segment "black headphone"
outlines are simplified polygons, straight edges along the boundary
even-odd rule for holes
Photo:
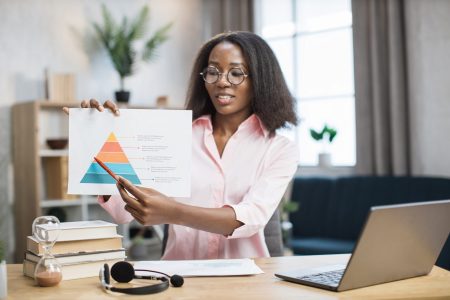
[[[183,276],[175,275],[170,276],[167,274],[162,272],[150,270],[136,269],[128,262],[121,261],[114,264],[111,268],[111,275],[110,273],[108,264],[104,264],[99,273],[99,278],[103,288],[106,290],[128,294],[142,295],[147,294],[152,294],[164,291],[169,287],[169,280],[173,287],[181,287],[184,282]],[[128,288],[119,288],[115,287],[110,284],[110,274],[115,281],[122,283],[129,283],[133,278],[140,279],[158,280],[162,283],[147,286]],[[164,276],[146,276],[136,275],[134,271],[142,271],[156,273]]]

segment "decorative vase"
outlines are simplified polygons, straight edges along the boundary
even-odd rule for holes
[[[0,299],[6,299],[7,295],[7,268],[6,263],[3,259],[0,264]]]
[[[122,103],[128,103],[130,95],[130,93],[131,92],[127,91],[119,90],[121,91],[116,91],[115,94],[116,101]]]
[[[324,153],[319,153],[318,159],[319,163],[319,167],[323,167],[326,168],[331,167],[331,155],[332,154],[323,152]]]

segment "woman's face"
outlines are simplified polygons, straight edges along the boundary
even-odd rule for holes
[[[251,105],[251,101],[253,97],[252,92],[252,87],[250,77],[244,77],[243,83],[237,84],[231,84],[227,79],[227,74],[231,69],[230,77],[239,78],[240,68],[245,74],[249,74],[248,67],[241,50],[239,46],[226,41],[218,44],[212,49],[209,57],[208,66],[212,71],[214,66],[222,74],[216,83],[209,83],[205,82],[205,86],[212,102],[218,114],[231,116],[232,115],[242,115],[243,119],[247,118],[252,112]]]

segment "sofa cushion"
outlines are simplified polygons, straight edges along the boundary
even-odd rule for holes
[[[330,237],[348,239],[356,239],[361,231],[371,206],[396,204],[425,201],[448,199],[450,198],[450,180],[441,178],[419,177],[394,177],[386,176],[382,177],[368,176],[362,177],[344,177],[336,179],[336,186],[334,190],[329,208],[333,213],[327,212],[332,217],[329,221],[332,225],[327,228],[325,234]]]
[[[335,182],[327,178],[295,178],[293,184],[291,200],[299,203],[299,208],[297,211],[290,214],[290,220],[293,224],[293,236],[309,237],[314,236],[324,236],[327,228],[332,224],[327,224],[328,220],[328,216],[327,215],[330,210],[328,207],[331,200],[332,193]]]
[[[352,177],[330,178],[296,178],[293,185],[292,200],[299,203],[299,210],[289,216],[293,226],[293,235],[304,237],[322,237],[353,240],[357,239],[371,206],[446,199],[450,199],[450,179],[425,177],[402,177],[380,176],[354,176]]]

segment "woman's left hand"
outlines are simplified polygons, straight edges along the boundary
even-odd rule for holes
[[[122,198],[126,203],[125,208],[141,225],[154,225],[159,224],[174,223],[176,222],[177,208],[178,203],[172,198],[168,197],[153,189],[135,186],[128,180],[119,176],[119,180],[117,184],[118,189]]]

